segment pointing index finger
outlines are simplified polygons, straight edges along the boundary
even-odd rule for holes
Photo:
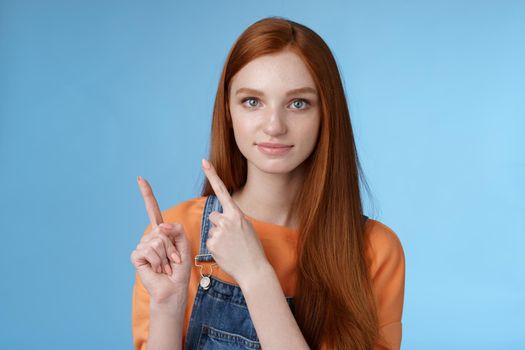
[[[240,210],[235,203],[231,197],[226,187],[220,178],[217,174],[213,165],[208,161],[202,158],[202,165],[204,172],[210,183],[219,201],[223,207],[225,212],[236,210]]]
[[[139,187],[145,203],[147,213],[149,217],[151,223],[152,229],[153,229],[160,224],[163,223],[161,212],[156,199],[150,186],[146,179],[139,176],[138,175],[137,179]]]

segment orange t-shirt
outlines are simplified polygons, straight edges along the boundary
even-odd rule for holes
[[[365,228],[369,238],[368,253],[372,260],[370,271],[373,283],[373,290],[376,298],[381,336],[389,343],[388,349],[400,349],[402,326],[401,320],[404,299],[405,261],[403,249],[400,241],[396,234],[388,227],[380,222],[372,219],[368,219]],[[296,247],[298,235],[298,231],[290,228],[260,221],[246,215],[245,218],[251,222],[257,235],[261,241],[266,257],[274,269],[279,280],[285,296],[294,296],[296,279]],[[192,256],[199,254],[201,225],[202,216],[206,198],[202,196],[188,200],[162,212],[164,222],[182,224],[192,247]],[[132,333],[135,350],[145,350],[149,331],[149,296],[137,273],[132,296]],[[185,338],[193,305],[200,279],[199,269],[192,264],[188,293],[188,300],[185,312],[182,341],[185,347]],[[234,279],[215,265],[213,272],[213,276],[226,282],[237,285]],[[151,223],[145,229],[144,234],[151,232]]]

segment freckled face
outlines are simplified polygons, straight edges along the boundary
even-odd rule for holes
[[[312,152],[316,144],[320,123],[319,97],[314,81],[301,58],[295,52],[283,51],[278,53],[259,57],[248,63],[231,80],[229,95],[229,103],[235,138],[238,147],[248,162],[248,167],[253,166],[264,172],[273,173],[287,173],[298,167]],[[262,148],[261,143],[281,144],[289,147],[281,148]]]

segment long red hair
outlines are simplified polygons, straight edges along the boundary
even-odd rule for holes
[[[323,341],[331,349],[371,349],[378,339],[378,319],[369,272],[369,264],[365,252],[365,239],[359,179],[362,172],[358,158],[347,104],[342,83],[336,62],[329,48],[320,36],[304,25],[279,17],[268,17],[255,22],[242,33],[229,52],[218,86],[213,113],[209,158],[214,165],[218,174],[231,193],[242,188],[247,178],[246,160],[235,143],[228,103],[230,83],[234,75],[244,66],[256,57],[285,50],[291,50],[302,58],[314,80],[319,93],[321,120],[318,142],[312,154],[305,160],[306,176],[304,183],[294,199],[294,213],[299,219],[298,272],[294,316],[310,348],[317,349]],[[202,190],[203,197],[212,194],[213,190],[206,178]]]

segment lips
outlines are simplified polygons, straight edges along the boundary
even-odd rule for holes
[[[267,155],[277,156],[282,155],[283,155],[289,152],[293,145],[289,145],[273,143],[258,143],[257,146],[258,150]]]
[[[258,143],[257,145],[262,147],[269,148],[285,148],[292,147],[292,145],[281,144],[277,143]]]

